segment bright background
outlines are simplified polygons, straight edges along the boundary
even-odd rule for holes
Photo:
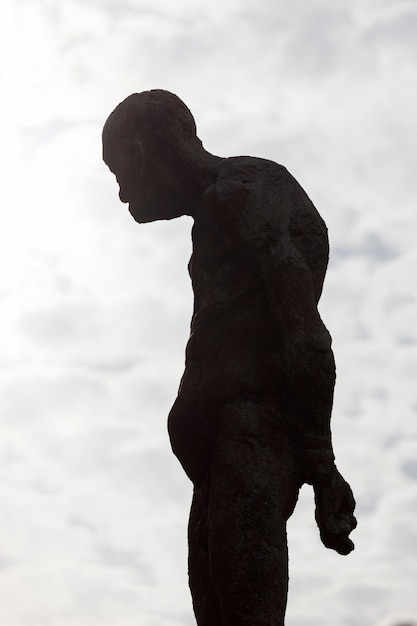
[[[186,576],[186,525],[192,488],[170,450],[165,420],[178,388],[193,299],[186,269],[190,248],[191,219],[138,226],[118,199],[116,181],[101,162],[101,127],[112,108],[132,92],[161,87],[177,93],[193,112],[206,149],[221,156],[249,154],[284,163],[305,188],[330,228],[331,260],[320,311],[333,336],[338,369],[333,428],[339,468],[355,489],[359,526],[354,535],[356,551],[344,558],[322,547],[314,524],[311,488],[305,488],[289,527],[291,577],[287,626],[393,626],[417,621],[417,335],[416,250],[417,134],[417,2],[411,0],[41,0],[2,0],[0,10],[1,115],[0,350],[0,623],[4,626],[189,626],[194,624]]]

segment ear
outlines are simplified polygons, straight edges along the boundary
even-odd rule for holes
[[[133,137],[131,141],[131,156],[134,173],[139,180],[143,179],[145,172],[145,152],[143,144],[141,140],[137,137]]]

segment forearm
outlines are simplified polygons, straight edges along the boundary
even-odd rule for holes
[[[333,393],[335,381],[335,367],[330,337],[323,325],[319,333],[311,334],[303,341],[293,338],[292,344],[297,346],[297,350],[293,352],[293,358],[288,360],[288,393],[289,413],[296,442],[297,455],[305,477],[305,482],[316,483],[334,466],[334,456],[331,438],[331,428],[330,424],[333,400]]]

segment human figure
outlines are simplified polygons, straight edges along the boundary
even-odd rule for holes
[[[330,428],[335,369],[330,336],[317,311],[328,260],[327,227],[301,187],[285,168],[267,160],[249,157],[221,158],[207,153],[197,136],[193,116],[181,100],[167,91],[155,90],[129,96],[112,112],[103,129],[103,158],[119,182],[121,201],[129,203],[129,211],[138,223],[189,215],[195,220],[192,231],[193,251],[189,267],[195,298],[184,373],[177,398],[169,414],[168,427],[172,448],[195,487],[189,523],[189,579],[198,626],[283,626],[288,583],[286,523],[293,511],[302,483],[312,483],[315,492],[316,518],[324,545],[346,555],[354,548],[348,535],[355,526],[353,492],[335,467]]]

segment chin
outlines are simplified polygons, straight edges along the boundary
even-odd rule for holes
[[[135,206],[132,202],[129,205],[129,212],[137,223],[147,223],[160,220],[170,220],[184,215],[184,211],[177,208],[171,207],[167,208],[166,204],[157,207],[153,206],[146,207],[142,206]]]
[[[128,208],[129,212],[133,218],[137,223],[145,223],[154,221],[160,218],[153,216],[155,215],[143,209],[143,207],[139,207],[135,206],[130,203]]]

